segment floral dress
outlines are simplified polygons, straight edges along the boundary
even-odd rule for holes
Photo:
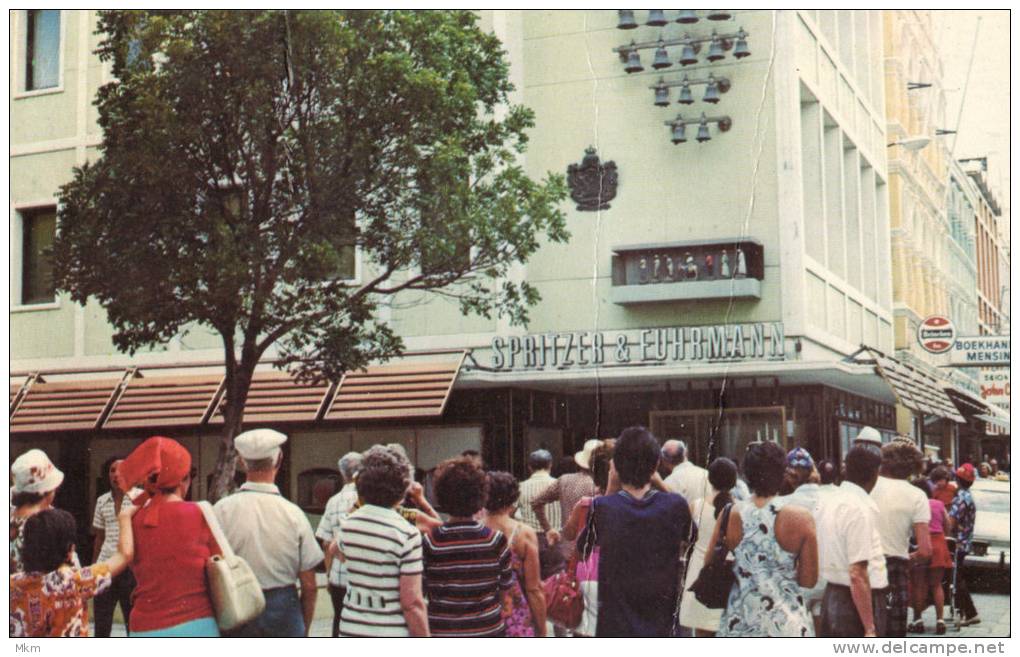
[[[65,565],[50,573],[15,573],[10,576],[10,637],[88,637],[88,625],[87,600],[107,590],[113,580],[107,564],[97,564],[89,567],[77,568]]]
[[[741,515],[743,538],[734,551],[736,581],[730,593],[727,606],[722,616],[717,637],[814,637],[813,621],[806,609],[801,589],[797,582],[796,555],[786,551],[777,543],[774,530],[776,517],[787,501],[775,498],[759,508],[751,501],[737,503],[734,508]]]
[[[511,603],[511,613],[506,619],[506,637],[535,637],[534,623],[529,604],[523,589],[524,573],[524,561],[513,549],[514,544],[520,524],[518,523],[511,534],[509,542],[511,557],[511,565],[513,573],[513,582],[510,589]]]
[[[24,542],[24,526],[29,516],[15,516],[12,508],[9,523],[9,541],[10,573],[17,573],[24,570],[21,554]]]

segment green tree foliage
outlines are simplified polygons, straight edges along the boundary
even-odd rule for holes
[[[561,175],[533,181],[518,163],[534,113],[509,101],[512,86],[499,39],[479,29],[475,14],[465,11],[194,11],[100,11],[100,58],[111,62],[116,80],[102,87],[96,100],[103,137],[100,159],[75,170],[73,180],[62,188],[54,260],[58,287],[80,303],[94,297],[107,309],[117,347],[128,352],[163,343],[199,324],[222,335],[226,369],[225,425],[213,497],[223,493],[233,475],[233,437],[239,430],[255,365],[270,347],[300,377],[330,378],[402,352],[401,339],[375,317],[379,299],[410,289],[457,298],[463,313],[506,316],[520,325],[539,296],[527,283],[508,280],[508,268],[532,255],[542,240],[567,240],[560,203],[567,193]],[[356,245],[364,264],[358,281],[343,275]]]

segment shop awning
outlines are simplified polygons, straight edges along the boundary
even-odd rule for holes
[[[224,376],[220,373],[174,376],[144,375],[131,367],[118,379],[86,379],[81,377],[50,383],[38,375],[11,377],[11,433],[84,430],[181,428],[223,425]],[[346,422],[360,420],[391,420],[441,417],[465,356],[458,351],[456,358],[431,363],[409,360],[387,365],[370,366],[364,371],[348,372],[338,384],[327,382],[312,384],[296,382],[288,373],[272,370],[256,372],[246,403],[244,421],[246,425],[283,422]],[[75,376],[65,371],[59,376]]]
[[[957,386],[944,386],[945,390],[962,414],[971,416],[977,419],[1010,431],[1010,414],[993,404],[989,404],[980,397],[968,391]]]
[[[922,413],[952,420],[958,423],[965,423],[966,421],[943,388],[942,382],[935,377],[915,367],[871,349],[865,349],[867,353],[873,357],[872,361],[878,374],[888,383],[900,403],[908,408]]]
[[[974,416],[988,423],[998,426],[1008,432],[1010,431],[1010,419],[1007,415],[1005,418],[1000,415],[984,414]]]

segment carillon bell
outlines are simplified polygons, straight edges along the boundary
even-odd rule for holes
[[[691,90],[689,85],[686,81],[686,75],[685,78],[684,83],[681,87],[678,100],[678,103],[683,104],[689,105],[694,103],[694,101]]]
[[[712,10],[707,13],[706,18],[713,21],[720,21],[729,20],[732,16],[732,12],[723,10]]]
[[[707,82],[705,94],[702,100],[707,103],[715,104],[720,102],[719,86],[714,76],[710,75]]]
[[[706,59],[711,62],[714,62],[723,59],[725,55],[722,42],[717,36],[713,36],[709,50]]]
[[[741,28],[738,33],[734,48],[733,55],[735,58],[740,59],[751,55],[747,41],[747,33]]]
[[[634,17],[634,10],[618,10],[618,23],[617,28],[623,30],[637,29],[638,25]]]
[[[642,65],[639,52],[635,49],[628,51],[626,64],[624,70],[629,74],[643,71],[644,69],[643,65]]]
[[[664,10],[658,9],[660,10],[649,10],[648,19],[647,17],[646,25],[656,27],[660,27],[666,25],[668,22]]]
[[[660,77],[659,83],[655,87],[655,98],[654,105],[664,107],[669,105],[670,101],[669,88]]]
[[[696,139],[699,143],[702,143],[710,140],[711,138],[709,130],[707,121],[705,116],[703,113],[701,121],[699,125],[698,132]]]
[[[691,24],[696,23],[700,20],[695,11],[691,10],[680,10],[676,22],[684,24]]]
[[[652,66],[655,70],[671,67],[673,62],[669,59],[669,55],[662,39],[660,37],[657,49],[656,49]]]
[[[677,122],[672,125],[672,133],[671,140],[673,144],[685,143],[687,140],[685,126],[684,122]]]
[[[679,61],[680,64],[685,66],[689,65],[696,64],[698,61],[695,49],[692,43],[689,40],[684,42]]]

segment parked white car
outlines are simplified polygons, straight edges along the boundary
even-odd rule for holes
[[[1009,572],[1010,550],[1010,482],[987,479],[977,479],[970,489],[976,506],[976,520],[971,552],[966,559],[967,566]]]

